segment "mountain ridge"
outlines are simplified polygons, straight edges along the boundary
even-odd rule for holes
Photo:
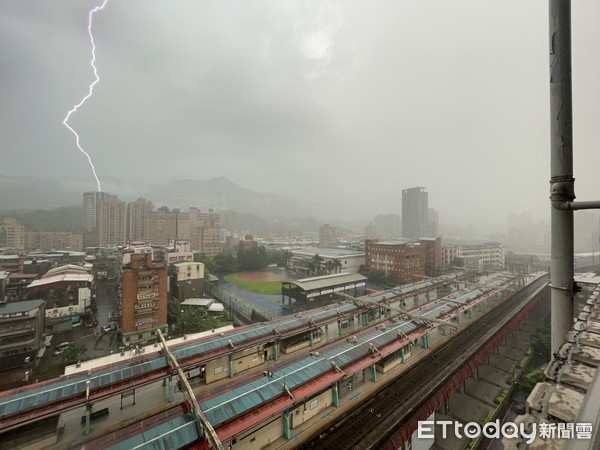
[[[202,209],[232,210],[263,215],[288,217],[308,214],[307,208],[294,198],[272,193],[257,192],[243,187],[224,176],[219,176],[208,180],[194,179],[179,179],[138,183],[105,177],[103,183],[103,191],[113,194],[125,201],[132,201],[140,197],[150,200],[157,206],[165,205],[171,208],[188,208],[192,206]],[[79,180],[60,180],[27,176],[8,176],[0,174],[0,210],[37,209],[46,209],[63,207],[81,203],[83,192],[90,191],[83,186],[90,185]]]

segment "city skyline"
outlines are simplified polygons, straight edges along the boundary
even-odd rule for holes
[[[96,162],[104,191],[115,191],[109,180],[122,180],[128,185],[144,180],[203,179],[225,176],[256,192],[276,192],[309,203],[317,215],[325,212],[345,220],[398,211],[387,205],[400,204],[403,186],[427,186],[442,218],[450,223],[483,221],[478,211],[486,209],[486,219],[504,222],[507,213],[530,211],[537,217],[548,217],[549,141],[547,5],[512,2],[482,5],[475,1],[433,5],[392,4],[384,6],[349,2],[309,4],[266,2],[261,9],[248,4],[198,4],[181,1],[169,6],[156,2],[112,2],[96,18],[97,66],[102,78],[93,98],[71,119]],[[97,2],[61,1],[59,7],[41,2],[14,2],[0,5],[0,32],[6,62],[2,77],[6,92],[0,125],[5,147],[13,151],[1,175],[18,176],[53,176],[81,184],[80,191],[92,190],[95,183],[84,160],[61,123],[65,112],[90,81],[87,13]],[[600,99],[594,82],[600,75],[599,4],[586,0],[573,5],[574,126],[576,193],[579,200],[593,198],[600,137],[596,124]],[[358,175],[366,165],[375,183]]]

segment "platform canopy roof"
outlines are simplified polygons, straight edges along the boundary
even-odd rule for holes
[[[358,282],[362,282],[367,280],[367,277],[360,274],[342,273],[302,279],[294,281],[286,281],[281,283],[286,284],[291,284],[297,286],[305,291],[310,291],[322,289]]]

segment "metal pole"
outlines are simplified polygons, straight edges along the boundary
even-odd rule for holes
[[[572,326],[574,313],[573,298],[574,261],[573,244],[573,211],[562,209],[565,203],[573,201],[575,197],[573,169],[572,122],[571,44],[571,21],[570,17],[571,5],[570,0],[549,0],[550,72],[551,150],[551,177],[550,181],[551,217],[551,266],[550,275],[551,297],[551,346],[553,352],[557,351],[564,340],[565,336]]]

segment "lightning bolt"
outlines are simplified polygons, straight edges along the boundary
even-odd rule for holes
[[[93,15],[104,8],[108,1],[109,0],[104,0],[100,6],[97,6],[89,12],[88,31],[92,47],[92,55],[91,64],[95,79],[90,85],[88,94],[77,104],[70,110],[68,112],[63,122],[64,125],[75,135],[77,147],[87,158],[97,183],[98,191],[101,192],[101,186],[100,181],[97,175],[95,167],[89,154],[84,150],[80,144],[80,138],[76,131],[68,124],[71,115],[80,107],[84,104],[86,100],[92,96],[94,87],[100,80],[95,63],[96,58],[95,51],[96,49],[92,32],[92,27]]]

